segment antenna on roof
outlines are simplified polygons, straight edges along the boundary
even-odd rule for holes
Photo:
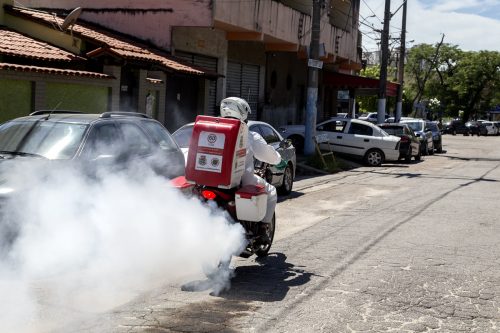
[[[65,31],[71,26],[71,32],[73,27],[73,26],[80,15],[82,11],[82,9],[81,7],[77,7],[67,16],[61,26],[61,28],[64,32]]]

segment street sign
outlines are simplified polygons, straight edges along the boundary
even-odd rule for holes
[[[308,59],[308,66],[311,67],[315,68],[322,69],[323,65],[323,62],[319,60],[313,59]]]

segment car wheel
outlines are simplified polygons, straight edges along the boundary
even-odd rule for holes
[[[452,135],[456,135],[457,133],[455,129],[452,131]]]
[[[419,151],[418,155],[415,156],[415,161],[420,161],[421,159],[421,152]]]
[[[300,137],[302,136],[294,135],[293,135],[288,138],[292,141],[292,143],[295,148],[297,153],[302,154],[304,150],[304,138]]]
[[[405,157],[405,161],[406,163],[410,163],[411,162],[412,152],[412,148],[410,145],[408,152],[408,153]]]
[[[278,194],[283,195],[287,195],[291,193],[293,185],[293,173],[291,165],[289,165],[284,169],[282,183],[280,187],[278,187]]]
[[[428,155],[428,147],[426,143],[425,144],[421,144],[422,146],[422,155],[424,156]]]
[[[434,153],[434,145],[433,143],[430,149],[428,147],[428,153],[429,155],[433,155]]]
[[[365,155],[364,159],[365,163],[369,165],[370,166],[380,166],[382,163],[384,159],[384,155],[383,154],[380,150],[376,149],[370,149]]]

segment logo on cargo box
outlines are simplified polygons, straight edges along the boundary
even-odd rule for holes
[[[213,167],[217,167],[219,165],[220,161],[218,158],[213,158],[211,161],[211,163]]]
[[[205,155],[200,155],[198,160],[198,164],[203,166],[207,164],[207,159]]]
[[[217,140],[217,136],[214,134],[209,134],[207,138],[207,141],[212,144],[214,144]]]

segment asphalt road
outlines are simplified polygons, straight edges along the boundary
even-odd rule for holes
[[[293,194],[280,200],[277,209],[277,234],[270,256],[263,260],[236,258],[231,264],[236,268],[231,289],[217,296],[210,296],[210,290],[198,292],[183,292],[178,284],[170,284],[147,293],[111,312],[66,326],[56,332],[392,332],[500,332],[500,204],[500,137],[482,137],[444,136],[444,153],[426,157],[420,162],[388,164],[378,168],[364,167],[332,175],[296,180]]]

